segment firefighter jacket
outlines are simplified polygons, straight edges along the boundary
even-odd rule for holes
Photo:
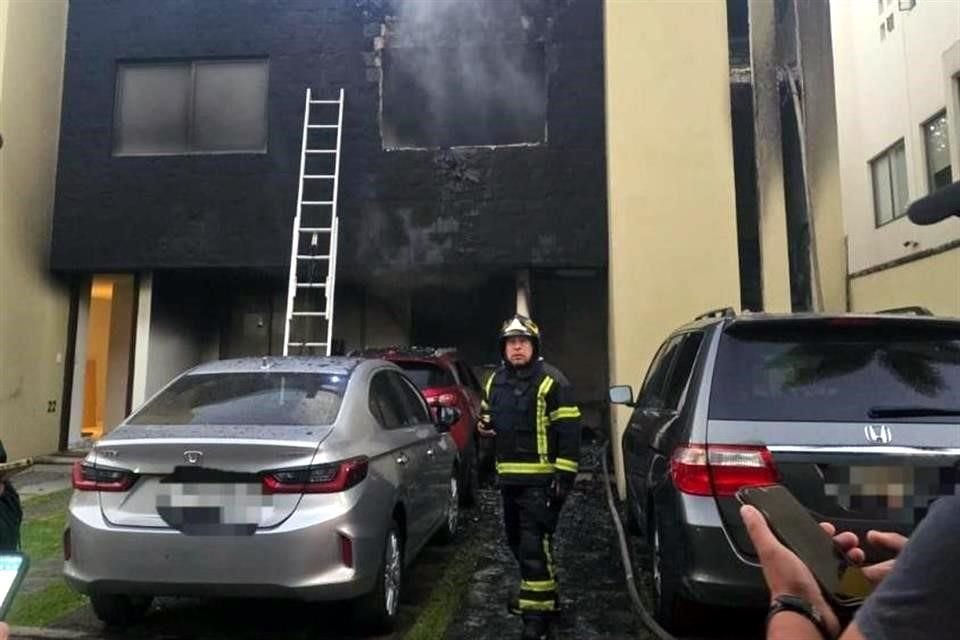
[[[547,485],[553,480],[556,472],[577,473],[580,453],[581,412],[573,401],[571,387],[563,373],[539,359],[528,367],[517,369],[504,365],[495,371],[486,382],[481,405],[481,419],[495,430],[496,467],[501,484]]]

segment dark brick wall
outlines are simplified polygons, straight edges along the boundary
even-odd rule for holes
[[[597,0],[523,0],[522,6],[538,15],[532,27],[545,48],[548,73],[547,141],[546,145],[442,150],[383,151],[380,138],[378,68],[372,64],[375,37],[393,10],[382,0],[123,0],[73,0],[70,5],[59,168],[51,261],[54,269],[98,271],[198,267],[245,267],[280,271],[288,263],[290,227],[295,206],[304,90],[308,85],[327,94],[342,86],[347,96],[342,159],[340,273],[357,278],[460,270],[506,270],[520,266],[606,266],[606,190],[604,136],[602,3]],[[111,154],[116,65],[120,59],[268,56],[270,68],[267,154],[147,157],[115,157]],[[480,29],[476,37],[494,37]]]

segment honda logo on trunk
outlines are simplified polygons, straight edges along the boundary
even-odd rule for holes
[[[189,450],[184,452],[184,460],[189,464],[198,464],[202,461],[203,455],[202,451],[193,450]]]
[[[888,426],[882,425],[867,425],[864,429],[866,440],[872,444],[889,444],[892,440],[892,431]]]

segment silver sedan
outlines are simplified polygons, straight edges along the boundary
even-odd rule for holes
[[[177,378],[101,441],[74,470],[74,490],[65,540],[65,576],[71,587],[90,596],[95,613],[107,624],[125,625],[144,615],[154,595],[286,597],[308,600],[353,600],[359,616],[373,627],[388,629],[396,620],[404,568],[431,537],[451,538],[456,531],[458,514],[457,449],[447,432],[457,416],[448,408],[434,421],[420,393],[395,365],[383,361],[336,358],[267,358],[217,362],[199,366]]]

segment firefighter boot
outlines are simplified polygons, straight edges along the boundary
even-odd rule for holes
[[[550,629],[550,617],[539,615],[528,615],[523,618],[524,625],[521,640],[548,640]]]

